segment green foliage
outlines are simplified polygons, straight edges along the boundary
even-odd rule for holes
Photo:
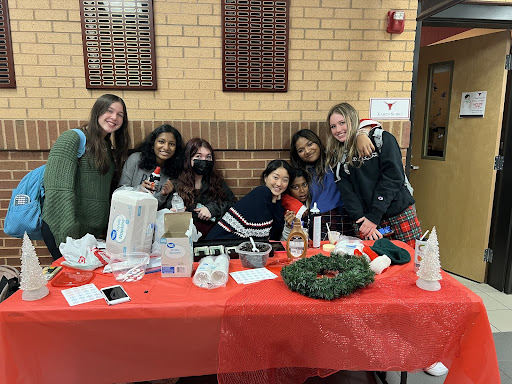
[[[315,255],[309,258],[300,259],[289,265],[282,268],[281,275],[284,281],[291,290],[312,298],[330,300],[349,295],[357,289],[364,287],[374,281],[374,273],[370,268],[369,264],[365,258],[352,256],[347,254],[339,255],[333,253],[330,257],[320,254]],[[337,273],[334,277],[321,276],[332,272]]]

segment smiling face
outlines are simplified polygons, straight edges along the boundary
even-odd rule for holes
[[[346,141],[349,128],[350,130],[349,124],[345,118],[341,114],[337,113],[333,113],[330,118],[329,123],[330,121],[330,126],[331,132],[334,138],[343,143]]]
[[[289,175],[287,170],[283,167],[279,167],[264,178],[265,184],[271,191],[274,197],[278,197],[287,189],[289,181]]]
[[[159,134],[155,140],[154,145],[154,152],[156,156],[156,160],[159,166],[164,164],[166,160],[168,160],[174,156],[176,149],[176,141],[175,137],[172,133],[168,132],[164,132]]]
[[[320,149],[319,145],[312,141],[304,137],[300,137],[296,142],[295,147],[298,155],[304,162],[309,163],[315,163],[319,159],[320,155]]]
[[[122,126],[124,118],[124,112],[122,104],[119,102],[113,102],[109,107],[106,112],[100,115],[98,119],[98,123],[103,130],[105,136],[118,130]]]
[[[192,156],[191,161],[191,165],[193,168],[194,164],[194,159],[202,160],[213,161],[212,155],[210,150],[209,149],[204,147],[200,147],[194,155]]]
[[[290,191],[291,195],[302,203],[305,204],[307,200],[309,193],[309,188],[308,184],[306,180],[303,176],[299,176],[301,177],[296,177],[292,182],[290,186]]]

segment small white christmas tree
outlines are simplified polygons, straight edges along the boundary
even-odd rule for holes
[[[439,244],[435,227],[434,227],[425,246],[425,251],[417,274],[419,278],[416,283],[417,286],[424,290],[435,291],[439,290],[441,286],[439,282],[442,278],[440,271],[441,267],[439,257]]]
[[[32,301],[40,299],[48,295],[49,290],[46,286],[48,282],[44,275],[41,267],[34,247],[26,232],[25,232],[22,245],[21,268],[21,276],[20,289],[23,290],[22,299],[28,301]]]

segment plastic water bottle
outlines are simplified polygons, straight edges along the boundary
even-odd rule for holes
[[[149,179],[150,184],[151,182],[152,193],[154,194],[157,190],[159,186],[160,180],[160,170],[161,170],[159,166],[157,166],[154,171],[150,176]]]
[[[313,248],[320,248],[321,236],[321,215],[320,211],[317,207],[317,203],[315,202],[312,209],[310,209],[313,230],[312,231]]]
[[[185,212],[185,208],[184,203],[182,199],[178,194],[177,192],[174,192],[173,196],[171,200],[171,204],[172,208],[171,209],[175,212]]]

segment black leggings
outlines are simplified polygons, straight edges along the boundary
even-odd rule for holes
[[[47,247],[51,254],[54,261],[61,257],[62,257],[62,255],[59,250],[59,248],[56,244],[54,236],[49,227],[45,221],[42,221],[42,233],[43,239]]]

